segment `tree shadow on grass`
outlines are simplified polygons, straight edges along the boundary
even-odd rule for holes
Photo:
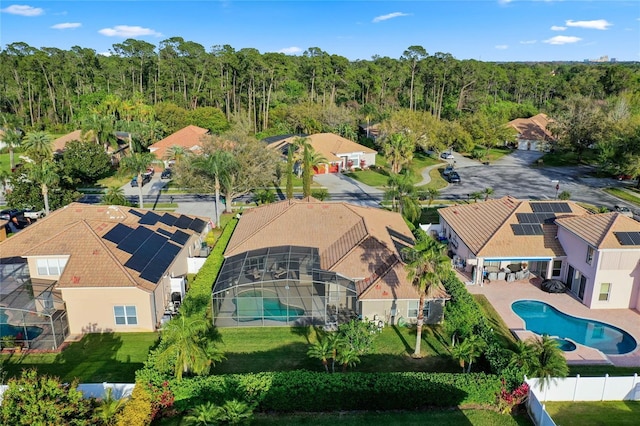
[[[291,333],[298,336],[305,338],[306,342],[310,345],[310,337],[312,329],[313,328],[309,325],[304,325],[306,326],[292,327],[291,328]],[[316,333],[316,338],[317,336],[317,331]]]

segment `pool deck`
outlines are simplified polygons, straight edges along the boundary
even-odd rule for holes
[[[576,343],[577,350],[564,353],[569,364],[610,364],[623,367],[640,367],[640,312],[629,309],[589,309],[569,293],[561,294],[549,294],[540,289],[541,279],[537,278],[513,282],[495,281],[483,286],[467,285],[470,294],[480,294],[486,297],[502,318],[513,334],[523,341],[536,334],[524,329],[524,321],[512,311],[511,306],[517,300],[535,300],[547,303],[562,312],[576,317],[600,321],[620,328],[632,335],[639,344],[634,351],[623,355],[606,355],[595,349]],[[464,283],[468,277],[460,276]]]

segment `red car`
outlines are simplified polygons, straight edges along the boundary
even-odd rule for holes
[[[624,174],[620,174],[616,176],[616,178],[618,181],[629,180],[633,179],[633,176]]]

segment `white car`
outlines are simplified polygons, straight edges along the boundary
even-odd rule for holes
[[[24,210],[24,217],[31,219],[36,219],[36,220],[44,217],[45,213],[44,209],[36,210],[34,209],[36,208],[28,208]]]
[[[440,156],[443,159],[450,160],[455,158],[451,152],[442,152]]]

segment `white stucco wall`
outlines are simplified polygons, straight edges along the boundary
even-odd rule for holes
[[[640,284],[640,268],[637,263],[640,259],[640,250],[635,250],[626,249],[622,250],[604,250],[600,252],[598,257],[599,261],[597,270],[594,281],[593,291],[590,297],[591,302],[589,307],[594,309],[631,308],[636,308],[637,304],[637,289]],[[602,282],[611,284],[608,301],[599,301],[600,290]]]

